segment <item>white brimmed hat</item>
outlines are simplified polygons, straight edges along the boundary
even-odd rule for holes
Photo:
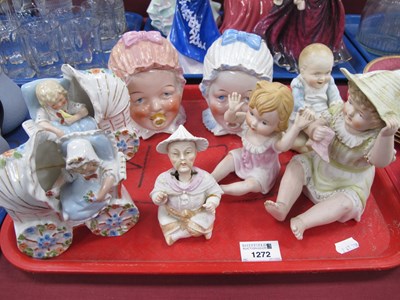
[[[382,120],[386,121],[390,118],[395,118],[400,124],[400,70],[392,71],[387,70],[370,72],[362,74],[351,74],[346,68],[340,68],[341,72],[345,75],[348,80],[353,82],[365,95],[369,99],[376,109]]]
[[[84,138],[77,138],[70,141],[67,146],[66,169],[68,170],[81,167],[84,164],[88,162],[95,162],[100,163],[100,160],[95,151],[90,141]]]
[[[207,139],[193,136],[183,125],[180,125],[176,131],[170,136],[165,140],[159,143],[156,148],[157,152],[164,154],[168,154],[168,146],[169,144],[174,142],[183,141],[194,142],[196,146],[197,151],[203,151],[207,149],[209,144]]]

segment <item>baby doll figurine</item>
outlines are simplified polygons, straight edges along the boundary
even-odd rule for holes
[[[396,97],[400,92],[400,71],[380,71],[363,74],[352,75],[345,69],[341,69],[349,81],[348,101],[343,103],[339,102],[333,106],[320,118],[310,125],[305,131],[312,140],[321,140],[329,128],[335,132],[335,136],[329,147],[329,162],[325,161],[314,151],[294,156],[288,165],[281,181],[276,202],[266,200],[265,205],[266,211],[279,221],[283,221],[291,208],[303,191],[315,205],[303,213],[291,219],[290,224],[291,229],[296,238],[301,240],[305,230],[318,226],[331,223],[336,221],[343,222],[353,219],[359,221],[364,210],[368,199],[375,172],[375,167],[384,167],[388,165],[395,159],[394,142],[394,135],[400,125],[400,111]]]
[[[290,71],[297,71],[297,61],[302,50],[308,45],[312,43],[322,43],[328,46],[333,52],[336,63],[347,61],[351,58],[346,49],[343,42],[343,36],[345,25],[345,11],[341,0],[331,0],[327,1],[315,0],[273,0],[274,5],[267,15],[254,27],[253,32],[265,38],[268,46],[272,53],[276,64]]]
[[[146,139],[157,133],[173,133],[181,123],[182,125],[186,120],[185,112],[181,104],[183,90],[185,82],[182,70],[179,64],[177,52],[170,42],[158,32],[154,31],[132,31],[125,33],[113,48],[110,55],[108,66],[113,72],[125,82],[128,88],[131,101],[130,110],[130,114],[135,126],[138,131],[138,136]]]
[[[97,129],[97,125],[94,119],[88,116],[88,111],[84,104],[75,102],[68,99],[67,90],[59,83],[55,80],[48,79],[50,80],[44,80],[38,83],[35,90],[37,99],[42,107],[38,109],[35,121],[38,125],[44,129],[54,133],[59,137],[72,132],[91,130]]]
[[[169,170],[159,175],[156,180],[154,188],[150,194],[151,198],[155,204],[159,206],[158,211],[158,219],[166,241],[169,246],[178,240],[192,236],[197,237],[203,235],[207,239],[211,239],[215,216],[215,211],[220,202],[220,199],[223,192],[212,176],[208,172],[193,166],[198,151],[203,151],[207,149],[208,145],[208,141],[204,138],[196,137],[191,134],[181,125],[176,132],[172,134],[169,138],[159,143],[155,149],[160,153],[167,154],[173,167]]]
[[[234,92],[241,94],[241,101],[245,103],[241,107],[243,116],[247,110],[247,106],[250,94],[255,87],[257,82],[261,80],[272,81],[273,71],[273,59],[266,45],[258,35],[230,29],[225,31],[223,35],[213,43],[208,50],[204,60],[204,64],[203,79],[200,85],[200,89],[209,107],[203,111],[202,117],[203,122],[207,129],[217,136],[229,134],[236,134],[240,135],[242,132],[242,122],[225,122],[224,115],[228,108],[228,96]]]
[[[294,123],[284,135],[281,134],[288,128],[288,120],[293,108],[293,99],[290,89],[281,83],[264,81],[260,81],[251,95],[248,110],[246,114],[242,138],[243,147],[230,151],[226,157],[220,162],[212,173],[217,182],[223,179],[231,172],[235,172],[243,181],[221,185],[222,190],[227,194],[239,196],[251,192],[260,192],[264,194],[268,193],[273,186],[280,170],[279,153],[289,150],[299,132],[313,120],[314,115],[306,110],[299,113]],[[244,104],[240,102],[240,95],[234,93],[228,96],[229,100],[229,108],[225,114],[226,121],[232,121],[240,117],[240,106]]]
[[[299,68],[300,74],[292,80],[291,85],[294,101],[294,110],[289,120],[292,124],[299,109],[306,107],[311,108],[318,117],[331,106],[337,102],[342,102],[343,100],[331,74],[334,63],[334,59],[332,51],[326,45],[319,43],[314,43],[305,47],[300,54],[299,59]],[[294,147],[298,152],[305,152],[309,148],[305,146],[307,139],[306,135],[301,133],[296,140]]]

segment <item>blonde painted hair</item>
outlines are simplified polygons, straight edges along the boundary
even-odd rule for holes
[[[328,59],[332,59],[332,65],[334,61],[334,58],[332,50],[327,46],[321,43],[312,43],[304,48],[301,52],[299,56],[298,62],[300,71],[305,69],[306,68],[310,58],[314,56],[324,56]]]
[[[278,131],[280,132],[285,131],[288,127],[288,121],[291,114],[294,106],[294,102],[292,94],[290,89],[286,85],[276,82],[262,81],[258,81],[255,90],[252,92],[249,103],[249,107],[252,109],[256,109],[260,115],[267,112],[277,111],[280,121],[278,125]]]
[[[378,112],[375,107],[365,94],[363,93],[353,81],[348,81],[348,90],[349,98],[351,98],[351,101],[357,105],[361,107],[370,111],[372,120],[375,125],[375,128],[383,128],[385,125],[385,123],[381,118]]]
[[[183,71],[178,60],[178,52],[168,40],[160,35],[159,32],[152,31],[146,32],[136,32],[132,31],[124,34],[111,51],[108,63],[108,68],[112,71],[128,85],[133,75],[154,69],[161,70],[168,70],[175,73],[177,81],[182,89],[186,82],[183,76]],[[128,42],[126,37],[130,36],[138,36],[134,42]]]
[[[35,90],[36,96],[41,106],[45,106],[47,104],[54,104],[54,103],[58,102],[58,96],[61,94],[65,96],[67,99],[67,91],[60,83],[55,80],[43,80],[36,85],[36,89]]]

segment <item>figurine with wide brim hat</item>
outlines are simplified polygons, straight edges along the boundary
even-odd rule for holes
[[[196,150],[199,151],[203,151],[207,149],[209,144],[207,139],[193,136],[183,125],[180,125],[176,131],[170,136],[165,140],[159,143],[156,148],[157,152],[164,154],[168,154],[168,146],[170,143],[182,141],[189,142],[194,142],[196,146]]]
[[[362,74],[351,74],[346,68],[340,68],[341,72],[345,75],[348,80],[353,82],[365,95],[374,106],[382,120],[386,122],[390,119],[394,118],[400,124],[400,70],[392,71],[387,70],[370,72]]]

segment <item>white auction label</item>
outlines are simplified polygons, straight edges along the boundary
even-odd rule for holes
[[[248,242],[240,242],[240,249],[242,262],[257,262],[274,261],[281,261],[282,259],[281,255],[278,241],[252,241]]]
[[[349,238],[340,242],[336,243],[335,244],[336,251],[341,254],[343,254],[358,248],[359,247],[359,243],[354,239],[352,238],[353,237]]]

